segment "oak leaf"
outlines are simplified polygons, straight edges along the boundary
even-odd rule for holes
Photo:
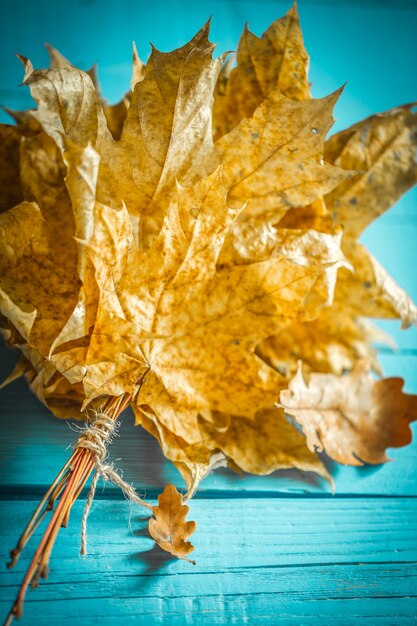
[[[402,389],[404,382],[401,378],[391,378],[376,380],[369,374],[369,364],[365,361],[358,361],[354,369],[345,376],[337,376],[330,374],[316,374],[304,375],[300,364],[297,374],[290,382],[288,389],[280,392],[280,402],[286,412],[294,417],[301,426],[306,437],[308,447],[312,450],[324,451],[332,458],[340,463],[355,465],[384,463],[389,460],[386,454],[386,448],[403,446],[410,443],[412,437],[410,423],[417,419],[417,396],[403,393]]]
[[[194,546],[187,539],[196,529],[196,521],[185,521],[189,510],[188,506],[184,504],[183,497],[177,490],[174,485],[170,484],[165,486],[164,491],[158,497],[159,506],[153,507],[154,518],[149,519],[149,533],[162,549],[195,565],[195,562],[186,557],[194,550]]]

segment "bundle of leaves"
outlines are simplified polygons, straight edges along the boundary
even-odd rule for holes
[[[134,51],[131,91],[114,107],[102,100],[94,71],[82,72],[50,47],[51,68],[34,70],[29,60],[21,57],[36,109],[13,114],[17,125],[1,125],[1,326],[8,344],[23,353],[14,375],[24,374],[39,399],[58,417],[84,417],[88,409],[109,398],[128,397],[138,424],[157,438],[164,453],[182,473],[190,494],[211,468],[223,464],[255,474],[267,474],[282,468],[297,468],[330,478],[317,453],[324,450],[334,460],[355,465],[385,462],[387,447],[403,446],[411,440],[410,422],[417,417],[417,397],[402,393],[402,379],[383,379],[373,342],[381,336],[367,318],[401,318],[404,328],[417,320],[417,307],[358,240],[363,230],[417,181],[417,115],[410,104],[373,116],[326,140],[333,122],[332,111],[343,89],[321,99],[310,98],[307,59],[295,6],[259,38],[246,29],[239,43],[236,60],[212,59],[213,46],[208,39],[208,24],[183,48],[165,54],[154,48],[145,66]]]

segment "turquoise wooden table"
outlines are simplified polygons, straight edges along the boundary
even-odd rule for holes
[[[147,518],[113,487],[98,488],[89,520],[89,554],[85,557],[79,556],[82,500],[75,505],[68,528],[61,531],[51,562],[50,578],[28,593],[22,625],[163,625],[167,626],[231,624],[340,625],[417,625],[417,444],[389,452],[394,461],[382,467],[344,468],[326,461],[336,480],[336,494],[313,476],[287,471],[263,478],[236,475],[223,469],[206,479],[190,505],[190,517],[199,524],[194,537],[196,566],[166,557],[147,535]],[[213,12],[213,40],[222,42],[219,51],[233,48],[246,18],[257,33],[288,8],[288,3],[219,0],[143,3],[99,1],[62,2],[53,12],[45,1],[13,3],[8,7],[9,27],[2,27],[1,56],[5,60],[2,104],[19,109],[29,105],[27,93],[15,88],[22,75],[11,54],[16,50],[31,57],[39,67],[47,62],[40,45],[48,40],[81,67],[98,60],[104,93],[115,101],[128,83],[130,42],[135,37],[142,56],[146,59],[148,38],[166,50],[183,44]],[[321,97],[349,79],[343,102],[338,107],[337,130],[371,113],[415,99],[417,84],[414,65],[416,2],[300,2],[300,9],[307,47],[312,57],[313,94]],[[15,597],[42,529],[38,531],[14,570],[6,571],[7,556],[48,484],[66,459],[69,445],[78,437],[71,424],[56,420],[30,393],[24,381],[17,381],[0,392],[1,443],[0,448],[1,541],[0,618],[4,618]],[[364,241],[388,270],[416,300],[417,234],[416,193],[410,194],[365,233]],[[168,481],[183,489],[180,475],[165,461],[154,439],[133,426],[133,416],[126,414],[118,437],[111,446],[111,458],[148,498],[154,499]],[[387,375],[399,375],[407,379],[406,391],[417,393],[417,329],[401,332],[398,324],[385,322],[382,326],[394,335],[399,350],[383,349],[380,356]],[[0,347],[0,377],[6,377],[15,362],[15,354]]]

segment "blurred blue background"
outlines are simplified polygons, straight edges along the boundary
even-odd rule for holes
[[[43,43],[48,42],[56,47],[76,65],[85,69],[97,62],[103,95],[111,102],[116,102],[129,87],[132,39],[136,42],[141,59],[146,60],[150,51],[150,40],[159,50],[168,51],[187,42],[212,14],[211,40],[217,44],[216,54],[235,49],[245,23],[259,36],[274,19],[283,15],[292,4],[287,0],[139,0],[65,0],[55,4],[45,0],[26,1],[3,3],[3,19],[0,29],[1,81],[0,104],[16,109],[28,108],[32,102],[27,88],[17,86],[22,78],[22,68],[14,53],[18,52],[30,58],[35,67],[47,67],[48,59]],[[332,131],[339,130],[373,113],[417,99],[417,0],[300,0],[298,4],[306,47],[311,57],[310,77],[314,97],[323,97],[347,81],[347,86],[336,108],[336,123]],[[417,300],[417,193],[413,191],[405,196],[396,207],[368,229],[363,240],[399,283]],[[407,352],[417,349],[417,331],[400,332],[398,323],[386,322],[382,326],[394,335],[400,347]],[[408,386],[417,391],[417,372],[397,372],[408,377]],[[11,122],[6,113],[0,111],[1,122]]]

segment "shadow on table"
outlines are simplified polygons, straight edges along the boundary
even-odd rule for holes
[[[150,576],[153,574],[159,574],[170,563],[178,562],[177,558],[164,551],[155,543],[154,543],[153,547],[147,550],[129,555],[128,559],[134,562],[139,562],[146,565],[146,569],[141,574],[141,576]],[[134,521],[140,526],[135,530],[133,530],[134,536],[139,537],[150,538],[148,528],[149,516],[137,516]]]

